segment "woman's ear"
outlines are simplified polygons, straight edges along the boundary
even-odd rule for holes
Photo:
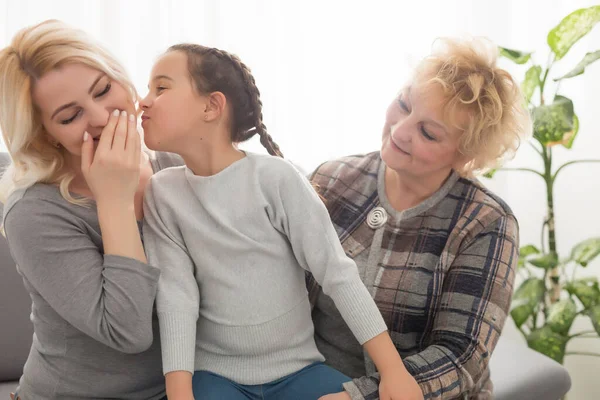
[[[204,113],[204,120],[208,122],[213,121],[221,117],[225,112],[226,107],[227,103],[227,99],[223,93],[217,91],[209,94],[206,98]]]

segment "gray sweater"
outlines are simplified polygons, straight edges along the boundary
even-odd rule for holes
[[[153,314],[153,305],[160,270],[133,259],[104,254],[101,234],[94,202],[87,208],[67,203],[55,185],[37,184],[25,190],[19,190],[10,196],[4,208],[3,222],[10,250],[32,300],[31,318],[34,328],[33,342],[19,385],[19,395],[23,400],[140,399],[158,399],[164,397],[164,378],[161,371],[160,342],[152,336],[158,334],[158,324]],[[170,154],[158,153],[152,163],[154,170],[181,164],[181,159]]]
[[[243,384],[261,384],[279,379],[323,358],[316,348],[305,281],[305,270],[310,270],[334,302],[360,344],[387,330],[380,313],[360,278],[355,263],[345,255],[325,207],[307,180],[288,161],[275,157],[249,153],[245,157],[215,175],[206,177],[197,176],[187,167],[170,168],[153,176],[146,190],[144,235],[149,263],[162,269],[157,296],[157,308],[160,324],[164,372],[206,370]]]

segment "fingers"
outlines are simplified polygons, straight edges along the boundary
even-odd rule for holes
[[[120,115],[118,119],[116,127],[114,131],[114,135],[112,143],[112,149],[119,151],[125,150],[125,146],[126,142],[129,123],[128,116],[126,111],[121,111]]]
[[[84,133],[82,146],[81,151],[81,168],[84,175],[86,177],[93,160],[93,154],[94,148],[93,141],[91,137],[87,131]]]
[[[141,154],[141,141],[140,134],[137,128],[137,122],[134,115],[130,113],[128,120],[128,129],[125,149],[129,160],[135,165],[139,165]]]
[[[98,146],[97,151],[101,151],[106,152],[110,150],[112,146],[113,140],[115,133],[115,128],[119,119],[120,111],[115,109],[109,118],[107,125],[103,128],[101,136],[99,142]]]

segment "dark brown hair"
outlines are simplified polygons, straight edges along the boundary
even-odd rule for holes
[[[262,103],[260,99],[260,94],[250,70],[237,56],[219,49],[206,47],[196,44],[183,43],[169,47],[167,52],[180,51],[187,55],[189,72],[199,93],[204,94],[221,91],[231,105],[232,114],[231,127],[231,140],[235,143],[240,143],[248,140],[256,134],[260,135],[260,142],[272,156],[284,157],[278,146],[267,132],[262,113]]]

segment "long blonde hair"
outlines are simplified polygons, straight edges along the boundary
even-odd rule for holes
[[[492,42],[482,38],[445,38],[439,39],[433,52],[417,66],[413,79],[414,83],[428,89],[434,86],[442,89],[445,118],[462,131],[458,149],[467,161],[459,172],[463,175],[485,172],[502,164],[505,160],[513,156],[522,141],[532,134],[532,123],[525,99],[518,84],[509,73],[496,65],[498,50]],[[468,116],[466,126],[459,126],[457,118],[461,111],[466,111]]]
[[[58,184],[62,195],[66,200],[76,204],[81,203],[70,195],[69,186],[75,175],[71,172],[64,172],[64,149],[53,146],[48,139],[39,111],[33,101],[32,90],[37,80],[49,71],[71,63],[79,63],[103,72],[128,90],[134,104],[138,98],[135,88],[128,77],[123,67],[111,54],[84,32],[73,28],[58,20],[47,20],[36,25],[24,28],[15,35],[10,45],[0,51],[0,126],[6,146],[11,157],[11,163],[0,179],[0,201],[4,203],[15,190],[29,187],[37,182]]]

